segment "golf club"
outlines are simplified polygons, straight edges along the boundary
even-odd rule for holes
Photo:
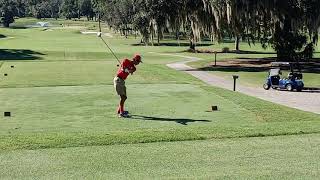
[[[120,60],[119,59],[115,54],[108,44],[106,42],[102,37],[102,33],[100,31],[97,35],[99,36],[97,37],[101,37],[100,38],[108,48],[113,55],[115,57],[119,64],[121,64]],[[117,66],[119,66],[118,64]]]

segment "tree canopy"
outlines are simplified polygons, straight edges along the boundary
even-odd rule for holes
[[[129,32],[139,32],[142,37],[142,42],[148,45],[149,43],[153,44],[156,38],[158,43],[163,39],[165,33],[170,33],[178,40],[181,34],[190,39],[190,48],[195,50],[195,43],[204,38],[209,38],[218,42],[227,37],[235,39],[235,49],[240,50],[239,43],[241,39],[246,40],[249,44],[257,42],[261,42],[263,47],[272,46],[276,51],[279,59],[285,59],[310,58],[318,38],[320,23],[320,0],[173,0],[59,0],[0,0],[0,8],[1,22],[6,28],[14,21],[14,17],[32,16],[38,18],[54,18],[63,17],[67,19],[78,18],[85,15],[89,20],[93,20],[97,16],[109,25],[109,26],[127,36]]]

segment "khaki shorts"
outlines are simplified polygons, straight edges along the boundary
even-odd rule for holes
[[[127,96],[126,91],[125,81],[122,79],[118,77],[115,77],[114,80],[114,87],[116,91],[119,96]]]

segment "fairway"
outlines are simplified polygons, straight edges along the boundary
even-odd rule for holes
[[[80,23],[80,27],[67,28],[55,27],[45,31],[41,28],[9,29],[0,28],[0,33],[10,38],[0,38],[0,168],[0,178],[53,179],[122,179],[197,178],[258,179],[275,179],[290,178],[315,179],[319,176],[318,161],[319,153],[316,149],[319,145],[320,121],[319,115],[278,105],[217,87],[212,87],[183,72],[172,70],[166,64],[184,60],[174,56],[160,56],[155,53],[167,53],[194,56],[185,52],[185,46],[136,46],[140,40],[133,37],[125,38],[116,33],[111,37],[104,37],[120,59],[130,58],[136,53],[141,53],[144,62],[137,67],[137,71],[126,81],[128,96],[126,107],[132,115],[131,119],[118,118],[116,111],[119,101],[113,86],[113,79],[118,68],[117,62],[100,39],[93,35],[84,35],[79,32],[87,29],[86,25]],[[209,55],[194,54],[206,60],[194,64],[195,66],[209,61]],[[18,20],[17,25],[34,22],[30,20]],[[253,80],[253,85],[257,85],[263,73]],[[213,44],[207,48],[220,48],[225,45]],[[3,117],[3,112],[12,112],[12,117]],[[211,106],[218,106],[219,111],[211,112]],[[222,76],[230,76],[230,73],[222,73]],[[61,21],[52,21],[59,25]],[[103,31],[114,33],[107,29]],[[313,86],[318,81],[312,81]]]

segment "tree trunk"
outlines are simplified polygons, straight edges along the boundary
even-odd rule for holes
[[[235,49],[238,53],[240,50],[240,46],[239,48],[240,42],[240,37],[237,35],[235,39]]]
[[[99,32],[102,32],[101,27],[101,22],[100,13],[98,14],[99,28]]]
[[[7,22],[3,22],[4,27],[8,28],[10,24]]]
[[[178,30],[177,32],[177,39],[179,47],[180,47],[180,35],[179,37],[180,32]]]
[[[193,51],[195,51],[195,44],[191,39],[190,41],[190,49]]]
[[[151,36],[151,43],[153,47],[154,45],[154,31],[152,29]]]
[[[125,38],[129,38],[127,37],[128,35],[128,27],[126,23],[125,28],[125,33],[124,31],[125,35]]]
[[[194,37],[193,33],[191,30],[190,37],[190,50],[194,51],[195,53],[195,48]]]
[[[180,26],[178,29],[178,25],[177,21],[175,21],[176,31],[176,39],[178,42],[179,47],[180,45]]]
[[[160,47],[160,33],[158,29],[158,37],[157,38],[158,44]]]

